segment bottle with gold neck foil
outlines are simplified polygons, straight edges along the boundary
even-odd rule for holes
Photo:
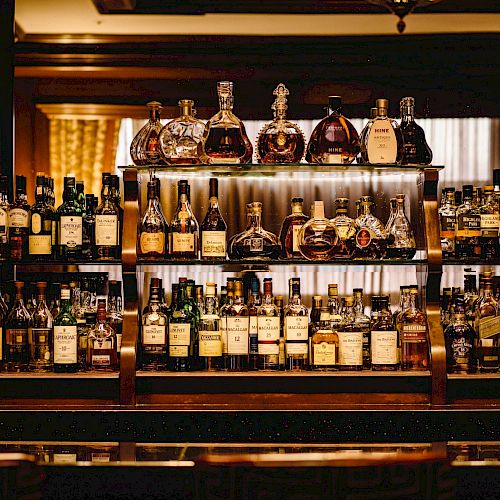
[[[134,164],[139,166],[144,165],[150,165],[165,164],[160,152],[159,141],[159,136],[162,126],[160,119],[160,112],[162,108],[161,102],[153,101],[147,104],[149,111],[149,120],[133,139],[130,148],[130,154]]]

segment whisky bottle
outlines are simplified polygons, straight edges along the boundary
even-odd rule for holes
[[[410,260],[415,256],[416,250],[416,243],[412,227],[410,222],[406,216],[404,207],[405,201],[405,194],[396,194],[395,200],[396,204],[393,218],[386,228],[387,235],[390,241],[387,247],[387,258],[396,259]]]
[[[335,259],[350,259],[354,251],[355,243],[356,228],[354,220],[347,215],[348,211],[348,206],[349,200],[346,198],[338,198],[335,200],[336,212],[336,216],[331,221],[335,227],[338,237],[338,242],[333,257]]]
[[[201,369],[209,371],[214,371],[222,369],[222,344],[221,321],[217,307],[217,295],[215,283],[206,283],[205,301],[198,328],[199,355],[201,360]]]
[[[28,370],[30,355],[28,337],[28,332],[30,316],[24,304],[23,295],[23,291],[24,283],[20,281],[14,281],[15,291],[15,300],[13,305],[5,320],[5,335],[3,359],[3,370],[9,372],[23,372]]]
[[[424,130],[415,122],[414,115],[414,103],[415,101],[413,97],[405,97],[400,101],[401,121],[400,127],[403,138],[403,151],[402,164],[407,164],[430,165],[433,157],[432,152],[426,141]]]
[[[284,328],[284,298],[281,294],[275,297],[274,302],[278,309],[280,320],[280,329],[279,350],[279,370],[285,370],[285,351]]]
[[[95,235],[96,255],[97,261],[106,261],[118,259],[119,239],[120,228],[119,225],[119,211],[111,195],[111,179],[103,174],[102,179],[101,202],[95,212]]]
[[[443,259],[451,259],[455,257],[455,243],[456,221],[455,192],[455,188],[445,188],[443,191],[443,195],[440,208],[439,207],[440,230],[441,247]]]
[[[469,324],[474,328],[474,305],[477,299],[478,299],[477,282],[476,276],[472,269],[464,269],[464,294],[465,312],[466,318]]]
[[[473,202],[473,185],[464,185],[462,189],[463,195],[463,203],[457,207],[456,212],[455,254],[457,258],[468,261],[469,260],[479,259],[481,255],[480,236],[481,238],[481,218],[478,207]]]
[[[298,125],[287,120],[286,117],[286,112],[288,108],[286,96],[290,94],[284,83],[280,83],[273,92],[276,98],[272,106],[274,113],[274,120],[263,127],[259,133],[257,140],[257,159],[259,163],[299,163],[304,155],[305,147],[305,140],[302,132]]]
[[[0,176],[0,261],[7,260],[10,256],[9,233],[9,210],[10,208],[8,200],[8,178],[5,176]]]
[[[209,207],[200,228],[201,234],[201,260],[211,260],[222,261],[226,260],[226,242],[227,226],[225,221],[221,214],[219,207],[218,194],[218,182],[217,178],[210,178],[209,185]]]
[[[308,365],[309,341],[309,326],[308,311],[301,301],[299,278],[292,278],[294,281],[291,286],[292,291],[289,297],[289,301],[284,311],[284,329],[285,351],[285,369],[294,371],[297,370],[306,370]]]
[[[88,333],[87,346],[87,370],[93,372],[105,372],[116,371],[118,367],[117,345],[116,332],[107,320],[106,303],[105,299],[99,299],[97,309],[97,320],[95,324]]]
[[[302,258],[298,245],[298,235],[302,225],[310,219],[303,213],[303,198],[295,197],[291,201],[291,214],[284,219],[282,224],[279,237],[281,245],[281,258],[286,259],[298,259]]]
[[[333,330],[338,332],[342,324],[342,315],[341,306],[338,294],[338,284],[328,284],[328,301],[327,305],[330,313],[331,318],[331,322]]]
[[[342,322],[337,329],[339,350],[337,362],[339,370],[350,370],[361,371],[363,368],[363,338],[365,334],[366,326],[366,322],[356,321],[356,312],[353,307],[354,302],[352,296],[345,297],[345,307]]]
[[[9,213],[9,224],[10,256],[13,261],[20,261],[28,256],[29,219],[29,214],[30,208],[27,201],[26,188],[26,177],[18,175],[16,175],[16,198],[10,206]]]
[[[281,330],[280,313],[279,309],[274,303],[272,292],[272,282],[271,278],[264,278],[264,292],[262,302],[257,311],[258,335],[258,370],[279,370],[279,347]]]
[[[371,325],[371,368],[375,371],[393,371],[398,369],[399,365],[399,355],[398,334],[394,326],[393,317],[389,309],[389,297],[385,296],[379,297],[379,310],[377,316],[373,318]],[[372,297],[372,305],[375,298],[376,297]]]
[[[162,126],[160,119],[160,113],[162,106],[160,102],[153,101],[146,104],[149,111],[149,120],[139,131],[132,141],[130,148],[130,154],[134,164],[139,166],[148,165],[160,165],[165,163],[160,153],[160,145],[158,139]]]
[[[72,309],[70,285],[65,284],[61,284],[60,289],[60,311],[54,318],[54,371],[58,373],[69,372],[76,372],[78,369],[78,342],[77,321],[73,314]]]
[[[178,202],[176,211],[171,223],[169,235],[170,236],[169,247],[170,254],[173,259],[198,259],[199,235],[199,226],[191,207],[188,193],[189,187],[187,179],[178,181]]]
[[[321,307],[319,322],[314,324],[312,328],[311,347],[311,357],[310,366],[311,370],[319,371],[336,370],[339,362],[339,336],[337,332],[332,329],[330,315],[328,307]]]
[[[310,163],[349,164],[354,161],[359,152],[359,137],[357,131],[351,123],[342,113],[342,100],[340,96],[329,96],[328,115],[320,121],[313,131],[309,140],[306,156],[306,161]]]
[[[485,186],[483,191],[484,195],[484,203],[479,207],[481,234],[480,238],[481,254],[481,259],[487,261],[498,259],[500,257],[499,230],[500,221],[499,208],[497,201],[494,195],[494,190],[493,186]]]
[[[198,152],[201,159],[204,163],[213,164],[219,163],[240,164],[251,162],[253,153],[253,147],[247,136],[243,122],[233,114],[233,82],[226,81],[222,81],[217,83],[217,90],[219,98],[220,111],[215,115],[206,123],[203,135],[203,139],[198,144]]]
[[[97,206],[97,198],[92,194],[87,194],[85,197],[85,214],[82,219],[82,259],[88,261],[93,261],[96,257],[95,234],[95,226],[96,218],[95,213]]]
[[[221,300],[220,305],[219,314],[221,318],[221,334],[222,338],[223,360],[223,368],[226,369],[228,365],[228,342],[227,321],[228,311],[231,307],[233,302],[234,284],[235,278],[228,278],[227,281],[226,292],[226,296],[224,300]]]
[[[63,203],[57,208],[58,226],[58,257],[62,260],[78,260],[81,258],[83,235],[83,226],[82,213],[79,204],[76,203],[75,196],[75,181],[74,177],[65,177],[64,182]]]
[[[35,204],[31,207],[30,214],[30,225],[28,241],[29,249],[29,255],[31,259],[41,261],[46,261],[52,257],[52,223],[55,214],[50,206],[47,202],[46,189],[46,179],[44,175],[38,174],[36,178],[35,199]]]
[[[258,309],[261,305],[261,300],[259,286],[259,282],[257,277],[252,277],[247,303],[249,314],[249,345],[250,367],[251,370],[257,370],[259,354],[258,333],[258,326],[257,313]]]
[[[30,358],[29,367],[30,371],[39,372],[51,372],[53,369],[53,319],[46,303],[46,292],[47,282],[37,282],[37,305],[30,319],[28,332],[30,349]]]
[[[248,307],[244,304],[243,295],[243,282],[239,279],[234,280],[234,296],[231,305],[226,310],[227,346],[227,364],[226,369],[234,371],[244,371],[248,370],[249,364],[249,322]]]

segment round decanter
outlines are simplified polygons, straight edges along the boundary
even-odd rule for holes
[[[149,119],[145,126],[141,128],[131,143],[130,150],[131,157],[134,163],[139,166],[146,165],[165,164],[161,155],[158,138],[162,127],[160,120],[160,112],[162,107],[161,102],[153,101],[146,104],[149,110]]]

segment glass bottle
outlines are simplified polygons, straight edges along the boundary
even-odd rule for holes
[[[346,198],[338,198],[335,200],[336,212],[336,216],[331,221],[335,228],[338,236],[338,240],[333,257],[335,259],[351,259],[354,250],[356,230],[355,222],[347,215],[349,200]]]
[[[107,320],[106,299],[98,299],[97,314],[97,321],[88,333],[87,346],[87,370],[93,372],[114,371],[118,370],[117,342],[116,337],[116,332]]]
[[[302,159],[305,149],[305,140],[302,131],[298,125],[287,120],[286,118],[288,90],[284,84],[280,83],[272,93],[277,97],[271,107],[274,112],[274,120],[263,127],[259,133],[257,140],[257,158],[259,163],[299,163]]]
[[[77,204],[79,204],[82,212],[83,214],[85,210],[85,202],[84,185],[84,181],[79,180],[75,182],[75,188],[76,194],[75,199]]]
[[[138,166],[151,165],[160,165],[165,163],[160,152],[160,146],[158,137],[163,127],[160,121],[160,112],[162,108],[161,102],[152,101],[146,104],[149,111],[149,120],[139,131],[132,141],[130,148],[130,153],[133,163]]]
[[[308,365],[309,341],[309,326],[308,309],[301,303],[300,282],[299,278],[290,278],[295,281],[291,285],[291,293],[289,296],[289,301],[284,311],[284,329],[285,351],[285,370],[298,371],[306,370]]]
[[[348,370],[361,371],[363,368],[363,337],[365,336],[366,322],[356,321],[356,312],[353,307],[354,301],[352,296],[345,297],[345,306],[343,318],[338,330],[338,337],[339,351],[337,361],[338,368],[341,370]]]
[[[279,347],[281,332],[280,312],[274,301],[272,293],[272,278],[264,278],[264,290],[262,302],[257,311],[258,339],[258,362],[257,366],[259,370],[280,370],[279,359]]]
[[[455,256],[455,242],[456,220],[455,193],[455,188],[445,188],[439,210],[440,232],[441,247],[443,259],[453,259]]]
[[[233,94],[233,82],[226,81],[222,81],[217,83],[217,90],[219,98],[220,111],[215,115],[206,123],[203,135],[203,139],[198,144],[198,152],[201,159],[204,163],[212,164],[221,163],[239,164],[251,162],[253,153],[253,147],[247,136],[243,122],[235,116],[232,110],[234,101]]]
[[[198,153],[198,144],[202,139],[205,128],[204,122],[195,118],[196,114],[193,100],[183,99],[178,101],[180,112],[180,116],[172,120],[162,128],[159,136],[160,152],[165,162],[172,165],[181,164],[197,164],[201,163]]]
[[[403,139],[401,131],[397,121],[388,117],[388,111],[389,103],[387,99],[376,99],[377,116],[368,123],[366,132],[364,136],[364,142],[361,146],[361,158],[364,163],[381,164],[395,164],[400,163],[403,155]]]
[[[106,317],[116,336],[116,348],[119,360],[120,355],[123,326],[123,312],[122,289],[122,285],[121,281],[111,280],[108,283],[109,290],[108,292],[107,313]]]
[[[370,319],[364,312],[363,293],[363,289],[359,288],[353,288],[353,301],[354,320],[357,327],[363,334],[362,340],[363,362],[363,369],[371,369],[371,357],[370,348],[371,344],[370,329]]]
[[[121,204],[120,181],[119,176],[114,174],[110,176],[110,197],[116,207],[118,211],[118,245],[117,258],[121,258],[121,248],[122,242],[123,222],[124,210]]]
[[[337,230],[331,221],[325,217],[324,206],[323,201],[315,201],[312,206],[311,211],[311,219],[302,226],[298,235],[299,245],[299,250],[306,259],[311,260],[330,260],[334,255],[338,240]]]
[[[477,279],[475,273],[472,269],[465,269],[464,280],[464,294],[465,312],[466,318],[470,325],[474,327],[474,312],[473,307],[478,297],[477,284]]]
[[[318,123],[312,133],[308,144],[306,156],[306,161],[310,163],[345,164],[349,164],[354,161],[359,152],[359,137],[357,131],[351,123],[342,113],[342,98],[339,96],[329,96],[329,104],[327,110],[329,114]]]
[[[81,258],[83,235],[83,227],[82,212],[80,206],[76,203],[75,196],[75,177],[64,177],[63,203],[57,208],[58,226],[58,257],[62,260],[78,260]]]
[[[51,372],[53,369],[53,319],[46,303],[46,292],[47,282],[36,282],[37,292],[37,305],[30,319],[29,326],[30,361],[29,366],[30,371],[39,372]]]
[[[500,218],[498,205],[494,194],[494,190],[493,186],[485,186],[483,190],[484,198],[484,203],[479,208],[481,232],[480,240],[481,252],[481,259],[487,261],[498,259],[500,256],[499,233]]]
[[[198,332],[199,354],[201,362],[201,369],[209,371],[216,371],[222,369],[222,345],[221,322],[218,310],[216,283],[206,283],[206,288],[204,306],[198,327]]]
[[[481,238],[481,217],[478,209],[473,200],[473,185],[464,185],[462,189],[463,195],[463,202],[456,210],[455,254],[457,259],[466,260],[464,261],[479,259],[481,255],[480,236]]]
[[[221,331],[223,348],[223,369],[227,368],[228,364],[228,344],[227,321],[228,311],[231,307],[233,302],[234,286],[235,278],[228,278],[227,281],[226,291],[226,295],[225,300],[221,300],[221,306],[220,304],[219,314],[221,318]]]
[[[103,174],[102,179],[101,202],[95,212],[95,235],[96,255],[97,261],[106,261],[118,259],[119,239],[119,211],[111,196],[110,177]]]
[[[248,307],[244,304],[243,293],[243,281],[237,278],[234,282],[234,296],[231,304],[225,311],[226,317],[227,339],[227,352],[226,369],[233,371],[247,371],[249,366],[249,316]]]
[[[404,207],[405,201],[405,194],[396,194],[395,201],[395,207],[394,216],[391,222],[387,225],[386,230],[390,241],[387,247],[387,258],[395,259],[410,260],[415,256],[416,250],[416,243],[412,227],[410,222],[406,216]]]
[[[211,260],[222,261],[226,260],[226,248],[227,226],[225,221],[221,214],[219,207],[218,194],[218,178],[210,178],[209,185],[209,207],[200,228],[201,232],[201,260]]]
[[[282,224],[279,237],[281,245],[281,258],[286,259],[299,259],[303,257],[299,250],[298,245],[298,235],[301,228],[309,219],[303,212],[303,198],[299,197],[295,197],[291,199],[291,214],[284,219]]]
[[[54,318],[54,371],[58,373],[70,372],[72,373],[78,371],[78,342],[77,321],[73,314],[72,309],[70,285],[65,284],[61,284],[60,289],[60,311]]]
[[[9,233],[9,212],[10,206],[8,200],[8,178],[5,176],[0,176],[0,261],[7,260],[10,256]]]
[[[452,292],[451,288],[444,288],[441,301],[441,324],[444,331],[448,325],[451,321],[451,316],[452,296]]]
[[[96,253],[95,240],[95,213],[97,206],[97,198],[92,194],[87,194],[85,197],[85,213],[82,220],[82,259],[88,261],[94,261]]]
[[[14,281],[15,291],[15,300],[12,307],[5,320],[4,328],[5,328],[4,352],[3,359],[3,370],[9,372],[23,372],[28,370],[30,355],[28,336],[28,332],[30,316],[24,304],[23,295],[23,291],[24,283],[20,281]]]
[[[28,256],[29,219],[29,215],[30,207],[27,201],[26,188],[26,177],[18,175],[16,175],[16,196],[13,202],[10,206],[9,213],[9,224],[10,256],[13,261],[20,261]]]
[[[444,331],[446,350],[447,369],[448,373],[474,373],[476,370],[476,355],[475,351],[476,341],[476,335],[474,329],[468,324],[465,314],[465,308],[464,297],[461,293],[454,298],[454,310],[449,324]]]
[[[231,240],[230,247],[230,252],[231,258],[236,259],[265,260],[278,258],[280,251],[280,244],[276,235],[266,230],[262,227],[262,203],[258,202],[253,202],[247,205],[247,213],[248,225],[245,231],[237,235]]]
[[[32,260],[41,260],[46,261],[52,257],[52,222],[54,217],[54,213],[47,201],[46,194],[46,177],[42,174],[37,174],[36,180],[35,197],[35,204],[31,206],[30,215],[30,225],[28,241],[29,247],[29,255]]]
[[[250,286],[250,292],[248,296],[247,304],[249,313],[249,344],[250,366],[250,370],[257,370],[259,354],[258,333],[258,328],[257,311],[261,304],[260,289],[258,277],[253,277]]]
[[[337,332],[332,329],[330,314],[328,307],[322,307],[320,313],[320,319],[318,323],[314,324],[312,328],[311,347],[311,356],[310,369],[316,371],[322,371],[335,370],[339,361],[339,336]]]
[[[284,297],[281,295],[276,295],[274,301],[275,304],[278,309],[280,320],[280,328],[279,351],[279,370],[285,370],[285,352],[284,329]]]
[[[431,165],[433,154],[426,141],[424,130],[415,122],[414,115],[414,105],[415,99],[412,97],[404,97],[400,102],[401,120],[400,127],[403,138],[403,151],[402,164],[408,164]]]
[[[178,181],[178,202],[176,211],[174,217],[171,222],[169,236],[170,236],[169,245],[170,254],[173,259],[198,259],[199,235],[199,226],[190,204],[189,195],[189,187],[187,179]]]
[[[342,315],[341,306],[338,294],[338,284],[329,284],[328,287],[328,303],[327,303],[331,318],[332,327],[334,331],[339,332],[339,328],[341,327],[343,318]]]
[[[375,371],[393,371],[399,369],[399,356],[398,333],[394,326],[393,317],[389,308],[389,297],[382,295],[379,299],[379,310],[377,315],[372,321],[370,329],[371,345],[371,369]]]

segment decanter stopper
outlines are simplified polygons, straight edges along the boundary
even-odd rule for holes
[[[219,98],[220,106],[221,109],[232,109],[234,104],[233,89],[233,82],[227,81],[221,81],[217,83],[217,90]]]
[[[274,102],[271,107],[274,111],[275,118],[280,119],[284,119],[286,115],[286,111],[288,107],[287,104],[287,100],[286,96],[289,95],[289,91],[283,83],[280,83],[276,88],[273,93],[273,94],[277,96]]]

